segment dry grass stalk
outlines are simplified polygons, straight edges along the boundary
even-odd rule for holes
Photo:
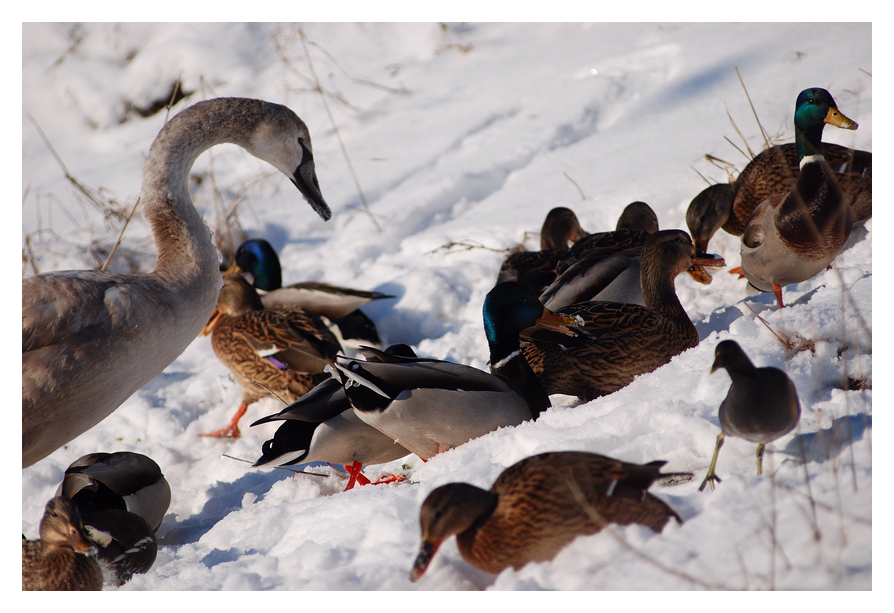
[[[670,575],[674,576],[692,584],[710,590],[716,590],[729,589],[719,585],[713,585],[669,566],[645,554],[631,545],[625,538],[609,527],[600,533],[607,534],[623,547],[648,564]],[[566,483],[575,500],[589,517],[596,523],[605,527],[608,523],[594,507],[588,501],[579,486],[573,478],[567,477]]]
[[[341,151],[345,160],[363,206],[363,212],[368,215],[376,228],[378,232],[382,233],[382,228],[375,216],[370,210],[349,155],[342,139],[336,122],[324,94],[322,86],[316,73],[312,59],[309,52],[307,39],[302,28],[299,28],[299,32],[313,79],[316,91],[320,93],[324,108],[330,121]]]
[[[569,176],[567,172],[563,171],[563,175],[577,188],[580,194],[582,200],[585,201],[586,199],[585,195],[583,191],[577,182],[576,182]]]
[[[452,241],[425,253],[431,255],[443,250],[448,253],[454,253],[458,251],[468,251],[477,249],[481,249],[498,253],[508,253],[514,250],[511,248],[499,249],[489,247],[475,241],[460,241],[456,242]]]

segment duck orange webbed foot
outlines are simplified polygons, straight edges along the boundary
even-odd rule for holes
[[[729,274],[738,274],[740,279],[745,277],[741,266],[739,266],[728,270]]]

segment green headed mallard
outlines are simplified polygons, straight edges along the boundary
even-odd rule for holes
[[[774,291],[779,307],[783,307],[782,286],[809,279],[828,267],[847,242],[854,220],[853,212],[845,201],[836,176],[823,156],[822,135],[824,124],[829,124],[846,129],[857,129],[857,124],[841,114],[828,91],[820,88],[810,88],[801,92],[797,98],[794,119],[800,171],[797,181],[790,192],[773,196],[760,204],[753,212],[743,232],[741,242],[742,272],[752,286],[762,291]]]

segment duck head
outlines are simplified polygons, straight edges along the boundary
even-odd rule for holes
[[[410,573],[410,579],[415,582],[423,575],[442,542],[451,536],[464,532],[478,522],[485,521],[496,506],[498,497],[495,493],[464,483],[449,483],[433,490],[424,501],[420,510],[420,522],[422,543]]]
[[[845,116],[839,111],[835,102],[831,95],[827,90],[820,88],[809,88],[802,91],[797,98],[794,118],[797,152],[800,161],[807,156],[822,155],[822,134],[824,125],[828,124],[844,129],[855,130],[859,125]]]
[[[519,333],[526,328],[535,326],[570,336],[577,335],[570,327],[583,324],[576,316],[561,315],[548,310],[541,303],[538,296],[524,284],[517,282],[504,282],[494,287],[486,296],[483,307],[484,326],[491,352],[491,363],[495,363],[519,349]]]
[[[246,241],[240,245],[236,252],[235,263],[241,271],[250,275],[256,288],[265,291],[273,291],[282,287],[282,280],[281,265],[276,252],[268,241],[259,238]]]
[[[235,317],[251,311],[263,310],[264,306],[255,290],[241,274],[227,273],[223,275],[223,285],[220,291],[217,305],[201,334],[203,336],[210,334],[223,316]]]
[[[83,553],[93,553],[95,549],[88,539],[82,520],[75,505],[70,499],[59,496],[53,498],[47,503],[45,513],[41,521],[39,530],[41,541],[48,547],[60,549],[71,549]]]
[[[547,214],[541,230],[541,250],[565,250],[572,244],[588,234],[582,228],[574,212],[564,207],[556,207]]]

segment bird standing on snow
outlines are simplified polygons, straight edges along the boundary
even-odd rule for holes
[[[732,379],[732,384],[719,409],[719,419],[722,431],[718,436],[713,457],[707,475],[698,490],[703,491],[708,482],[714,490],[714,482],[722,481],[714,472],[720,449],[726,436],[737,437],[757,444],[757,475],[762,474],[762,461],[765,445],[792,431],[800,420],[801,410],[794,384],[784,372],[774,367],[755,367],[749,358],[735,341],[727,340],[718,344],[715,350],[715,360],[711,369],[712,373],[720,368],[725,368]]]

